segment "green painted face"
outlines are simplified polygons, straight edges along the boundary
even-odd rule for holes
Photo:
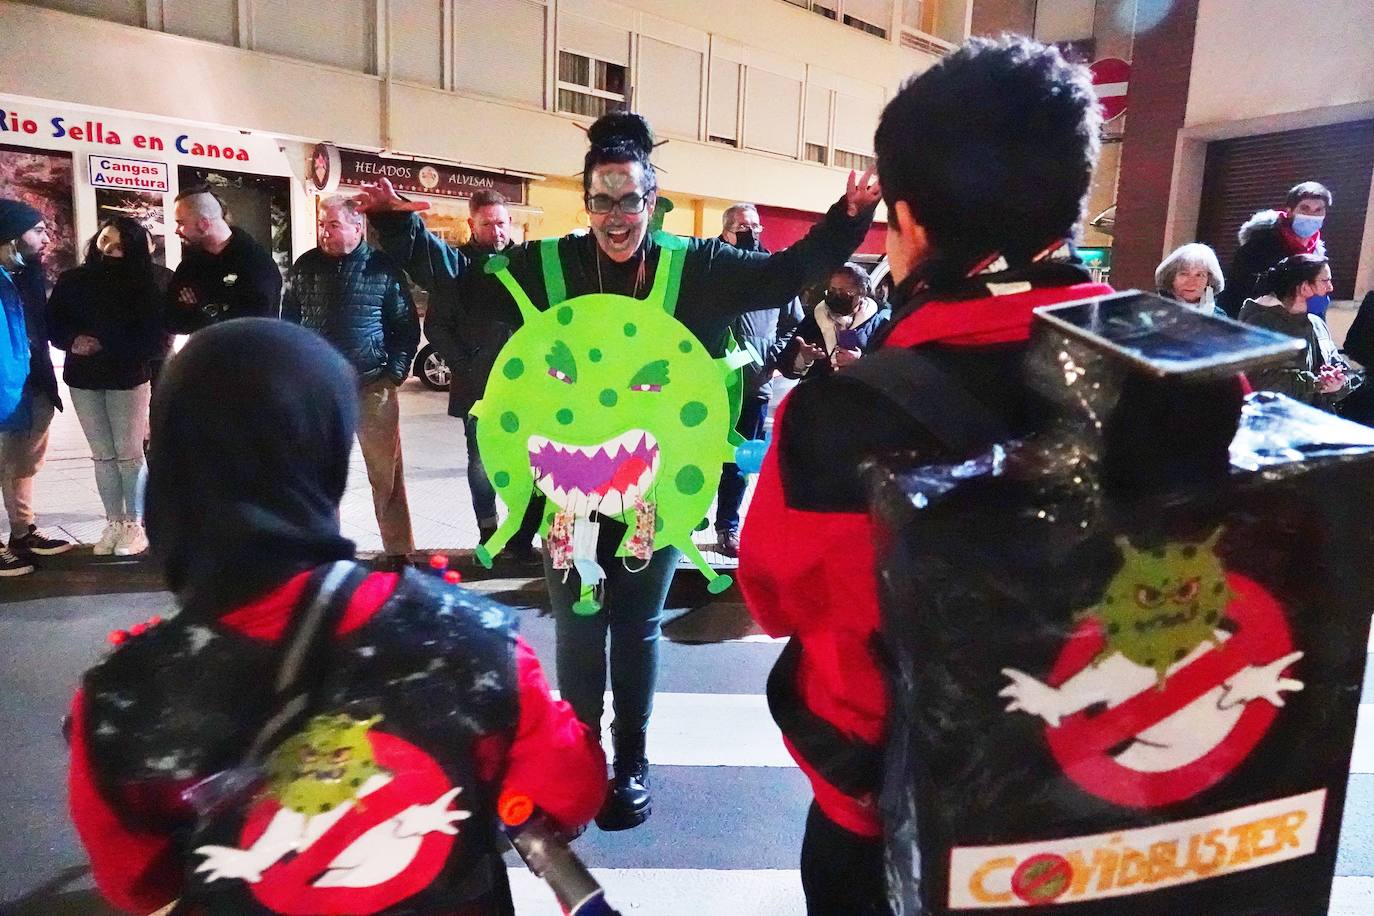
[[[1124,564],[1111,582],[1098,605],[1082,613],[1100,621],[1107,644],[1101,658],[1117,653],[1139,665],[1154,669],[1162,683],[1170,666],[1181,660],[1204,642],[1217,643],[1216,631],[1225,619],[1225,609],[1235,595],[1227,583],[1225,568],[1213,550],[1222,533],[1220,529],[1202,543],[1172,543],[1146,550],[1137,550],[1124,538],[1117,539],[1124,556]]]
[[[376,763],[366,732],[382,718],[377,716],[367,720],[356,720],[346,715],[316,717],[310,720],[303,731],[287,739],[274,750],[266,762],[269,792],[285,807],[308,816],[325,813],[354,798],[362,785],[371,777],[383,772]]]
[[[517,522],[536,486],[555,508],[586,518],[595,514],[623,519],[630,527],[618,553],[627,556],[637,498],[656,506],[656,545],[689,546],[692,529],[703,518],[713,498],[722,461],[733,460],[728,439],[734,423],[725,383],[728,371],[663,304],[665,250],[654,290],[646,301],[614,294],[592,294],[569,299],[542,312],[535,310],[499,263],[496,272],[522,305],[525,320],[498,355],[482,402],[473,409],[478,418],[478,445],[492,483]]]

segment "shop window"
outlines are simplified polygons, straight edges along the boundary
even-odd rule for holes
[[[834,165],[838,167],[862,172],[874,166],[875,162],[874,156],[855,153],[837,148],[834,152]]]
[[[612,111],[625,109],[628,86],[626,66],[573,52],[559,50],[557,110],[579,115],[598,117]]]

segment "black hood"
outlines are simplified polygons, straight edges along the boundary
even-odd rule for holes
[[[346,485],[350,450],[357,422],[356,377],[347,362],[319,336],[303,328],[272,319],[244,318],[209,327],[195,334],[162,374],[151,408],[151,434],[145,516],[151,548],[186,615],[210,620],[269,590],[297,572],[353,555],[354,545],[339,534],[338,507]]]

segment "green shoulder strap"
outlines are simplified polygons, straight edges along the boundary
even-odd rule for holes
[[[559,238],[555,237],[540,240],[540,258],[548,304],[550,309],[567,299],[565,280],[558,248]]]
[[[687,243],[685,239],[660,230],[653,233],[653,239],[662,251],[656,273],[654,285],[649,297],[649,301],[655,302],[669,314],[674,314],[679,296],[686,253]]]

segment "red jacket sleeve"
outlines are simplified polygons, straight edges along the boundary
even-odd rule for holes
[[[180,893],[182,874],[170,837],[166,835],[136,832],[125,827],[98,787],[85,743],[84,700],[79,690],[73,701],[70,742],[69,797],[70,814],[91,862],[92,875],[102,895],[115,907],[129,912],[149,913],[171,903]]]
[[[606,759],[597,737],[577,719],[566,702],[553,700],[536,654],[522,638],[517,637],[516,653],[519,688],[520,715],[515,738],[510,748],[502,791],[528,795],[539,809],[566,828],[579,826],[591,820],[601,807],[607,788]]]

